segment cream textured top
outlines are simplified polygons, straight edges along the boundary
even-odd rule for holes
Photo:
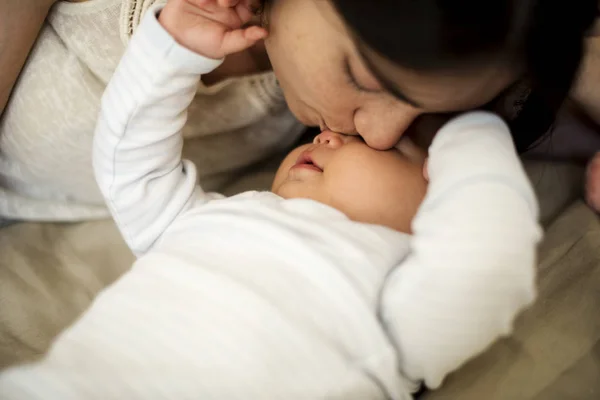
[[[93,176],[91,157],[92,139],[102,94],[124,51],[127,42],[146,10],[158,0],[90,0],[82,3],[58,2],[52,10],[16,87],[11,101],[0,122],[0,215],[4,218],[70,221],[109,216]],[[297,139],[303,129],[287,109],[282,94],[272,72],[228,80],[210,87],[200,87],[190,108],[189,120],[184,130],[186,141],[184,155],[198,166],[199,176],[207,190],[218,190],[241,169],[290,145]]]

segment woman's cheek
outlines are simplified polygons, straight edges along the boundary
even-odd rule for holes
[[[420,116],[410,125],[405,134],[419,147],[424,150],[428,149],[437,133],[445,123],[449,121],[454,115],[438,114],[425,114]]]

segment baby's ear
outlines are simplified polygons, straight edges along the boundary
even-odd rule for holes
[[[426,158],[423,165],[423,176],[426,181],[429,182],[428,164],[428,158]]]

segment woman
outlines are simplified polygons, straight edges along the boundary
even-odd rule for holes
[[[195,171],[180,166],[181,130],[201,71],[213,70],[223,56],[247,47],[267,32],[258,26],[243,29],[244,19],[252,15],[241,3],[233,10],[214,1],[171,0],[163,9],[153,8],[141,24],[104,97],[93,149],[96,175],[116,219],[139,259],[130,272],[100,296],[88,313],[60,339],[44,362],[0,376],[0,396],[7,399],[48,397],[211,398],[397,398],[408,399],[421,380],[436,388],[444,375],[499,336],[508,334],[517,305],[532,300],[536,244],[540,236],[534,195],[512,147],[508,128],[494,115],[473,112],[448,125],[427,167],[432,171],[433,208],[437,212],[423,218],[434,225],[415,233],[415,253],[404,248],[419,265],[387,271],[403,258],[399,244],[408,238],[399,233],[385,246],[386,231],[337,235],[351,228],[339,225],[340,215],[336,211],[330,220],[324,207],[305,202],[306,196],[335,205],[354,203],[344,210],[364,221],[360,199],[356,204],[356,192],[379,180],[386,193],[370,194],[374,202],[386,201],[371,221],[388,225],[409,210],[398,206],[425,186],[425,166],[407,154],[375,152],[358,138],[344,146],[342,135],[325,131],[307,148],[299,148],[315,162],[309,175],[291,172],[281,196],[302,197],[284,205],[272,196],[256,197],[256,191],[224,200],[224,205],[240,200],[233,208],[194,197],[184,186],[194,190]],[[425,259],[437,253],[437,262],[421,264],[419,251],[431,237],[437,237],[438,251],[425,251]],[[455,162],[463,165],[462,173],[483,184],[476,187],[456,177]],[[303,224],[319,231],[327,224],[337,227],[319,238],[300,228]],[[511,236],[526,231],[519,243],[498,245],[498,238]],[[471,279],[458,285],[449,281],[462,268]],[[403,171],[410,176],[392,190],[389,186]],[[508,218],[515,222],[490,228],[488,221]],[[464,301],[465,288],[486,301]],[[489,262],[471,262],[493,252]],[[483,233],[490,244],[475,246]],[[168,240],[170,231],[179,231],[180,239]],[[463,237],[449,247],[448,235]],[[312,257],[312,246],[327,250]],[[487,174],[472,168],[479,160]],[[439,291],[446,293],[448,301],[439,301]],[[361,184],[353,183],[360,174],[366,178]],[[387,314],[388,297],[395,310]],[[510,180],[510,184],[495,185],[496,180]],[[456,216],[461,209],[472,218]],[[370,243],[363,253],[359,242]],[[503,260],[513,266],[507,274]],[[450,279],[439,279],[443,269]],[[188,229],[196,225],[200,236]],[[270,52],[276,43],[266,41]],[[367,152],[358,154],[353,144]],[[236,0],[222,0],[231,7]],[[191,245],[184,251],[181,240]],[[291,154],[293,165],[299,152]],[[364,156],[377,159],[373,165]],[[439,213],[450,206],[447,216]],[[357,279],[361,268],[367,272]],[[317,307],[329,309],[319,314]]]
[[[596,0],[582,0],[568,5],[548,0],[478,2],[474,0],[443,2],[433,0],[364,2],[359,0],[266,0],[263,15],[271,33],[266,44],[228,59],[200,88],[186,128],[186,157],[194,159],[210,189],[216,189],[238,170],[291,144],[302,130],[287,111],[271,70],[271,66],[293,114],[303,123],[349,134],[360,134],[374,149],[391,147],[418,116],[451,113],[487,106],[509,119],[519,150],[526,150],[548,130],[559,107],[572,88],[583,52],[583,40],[596,13]],[[0,171],[2,178],[0,213],[4,218],[43,220],[79,220],[107,216],[91,172],[90,147],[99,98],[118,61],[125,44],[145,11],[156,0],[31,0],[24,2],[13,0],[0,4],[3,31],[0,55],[0,108],[5,106],[0,129]],[[598,95],[575,88],[575,99],[592,114],[600,108]],[[588,77],[594,73],[594,67],[584,69]],[[593,78],[581,77],[582,87]],[[45,24],[43,18],[54,4]],[[230,109],[238,110],[232,120]],[[14,86],[11,99],[7,104],[8,95]],[[41,28],[39,40],[33,43]]]

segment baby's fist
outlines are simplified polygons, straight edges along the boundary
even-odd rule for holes
[[[230,54],[245,50],[267,36],[267,31],[263,28],[256,26],[244,27],[252,18],[254,14],[253,9],[258,0],[170,0],[159,15],[159,22],[174,38],[181,45],[199,54],[212,59],[220,59]]]

